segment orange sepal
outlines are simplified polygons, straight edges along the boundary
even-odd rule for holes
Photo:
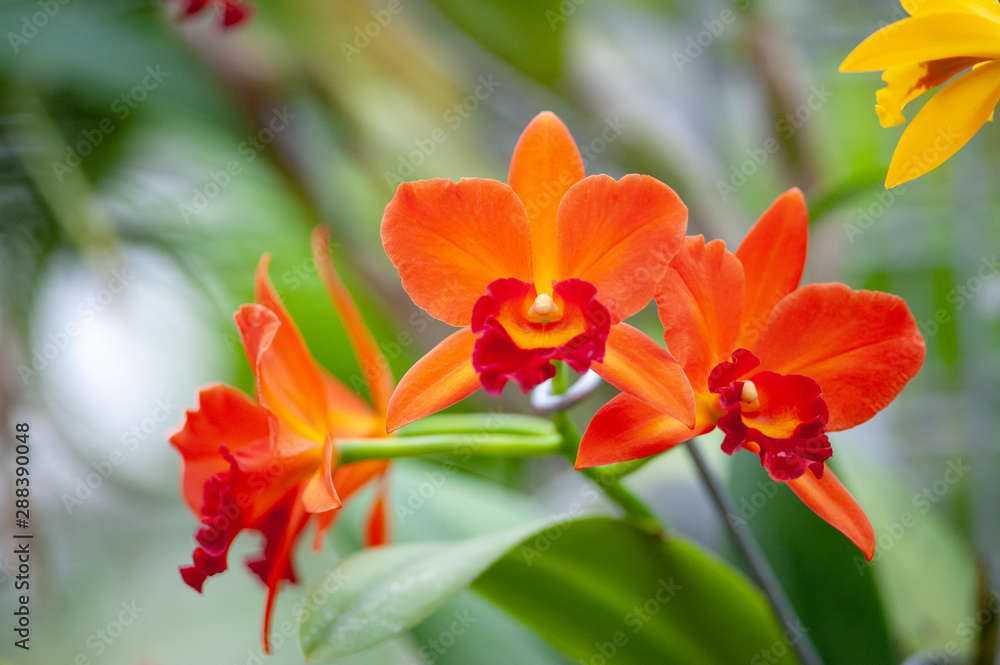
[[[676,419],[661,412],[650,405],[628,394],[622,393],[613,398],[596,413],[583,435],[576,459],[575,468],[579,469],[634,460],[660,453],[712,429],[714,425],[711,419],[699,418],[695,428],[691,429]]]
[[[606,342],[603,362],[592,364],[591,368],[604,379],[619,389],[644,401],[666,414],[678,419],[689,428],[695,425],[696,402],[691,386],[681,366],[661,347],[639,330],[623,323],[612,325]]]
[[[597,299],[611,312],[613,324],[641,310],[653,297],[657,281],[662,277],[671,259],[683,243],[687,219],[687,209],[673,190],[652,177],[632,174],[617,181],[606,175],[590,176],[572,186],[563,199],[558,212],[559,279],[577,278],[593,284],[598,290]]]
[[[371,394],[373,402],[378,413],[384,413],[394,386],[394,381],[391,371],[374,338],[364,322],[352,298],[340,279],[333,264],[329,246],[330,242],[330,232],[326,226],[317,226],[314,230],[312,236],[313,257],[323,284],[344,326],[353,349],[358,360],[362,375]]]
[[[854,498],[840,482],[828,466],[824,471],[822,479],[817,479],[811,470],[807,470],[801,477],[786,482],[790,489],[815,513],[847,536],[864,554],[869,562],[874,554],[876,543],[875,534],[870,522],[865,514]]]
[[[262,631],[263,650],[265,654],[270,654],[270,627],[273,614],[274,605],[283,576],[291,557],[292,550],[308,520],[310,514],[303,509],[302,502],[296,497],[292,500],[292,505],[285,528],[282,533],[273,558],[270,564],[270,569],[266,585],[268,589],[265,604]]]
[[[301,500],[305,509],[308,513],[321,513],[340,508],[342,504],[334,485],[333,476],[335,449],[332,439],[328,435],[321,452],[320,466],[309,479],[302,492]]]
[[[262,404],[280,416],[280,411],[292,417],[286,424],[309,437],[321,441],[326,417],[319,369],[308,350],[300,332],[281,301],[268,276],[270,256],[266,254],[259,261],[255,277],[255,297],[258,307],[262,307],[270,316],[251,305],[242,306],[236,316],[243,342],[258,384],[259,392],[266,392],[268,400],[258,398]],[[275,327],[271,317],[279,323]],[[280,404],[271,404],[276,399]]]
[[[370,547],[384,545],[388,540],[388,521],[386,507],[386,503],[388,488],[388,483],[383,476],[378,482],[374,499],[370,508],[365,536],[365,546]]]
[[[793,188],[777,198],[751,229],[735,253],[743,265],[745,280],[743,315],[740,334],[734,347],[751,348],[765,326],[772,310],[779,300],[796,289],[801,279],[806,259],[808,240],[808,216],[805,199],[799,189]]]
[[[563,122],[553,113],[546,111],[537,115],[524,130],[515,147],[509,170],[508,183],[524,204],[530,224],[534,283],[539,292],[550,293],[551,282],[558,279],[557,246],[557,209],[568,188],[585,177],[584,163],[575,142]]]
[[[387,431],[391,432],[407,424],[445,408],[472,394],[481,386],[480,381],[472,363],[472,353],[476,337],[467,326],[453,333],[425,355],[402,377],[389,402],[387,417]]]
[[[665,330],[664,338],[669,351],[682,366],[695,390],[707,391],[707,378],[712,368],[729,358],[739,331],[743,299],[744,278],[743,269],[738,259],[726,249],[722,241],[716,240],[706,244],[702,236],[688,237],[685,246],[678,251],[659,285],[655,296],[660,320]]]
[[[302,356],[291,351],[292,346],[287,335],[277,335],[283,327],[278,317],[271,309],[257,304],[248,304],[241,307],[234,316],[248,359],[256,377],[256,395],[259,402],[284,424],[300,436],[315,442],[322,442],[325,422],[325,406],[323,398],[323,383],[316,368]]]
[[[828,431],[844,430],[866,421],[890,403],[921,367],[925,354],[925,345],[911,313],[902,299],[891,294],[869,291],[853,291],[844,284],[807,284],[779,302],[752,352],[762,361],[759,369],[808,376],[820,385],[823,399],[829,408]]]
[[[181,490],[184,500],[195,514],[200,516],[204,498],[204,485],[210,478],[229,469],[230,463],[220,453],[220,447],[224,445],[231,453],[253,444],[261,445],[268,437],[269,431],[267,412],[239,390],[222,384],[203,389],[199,394],[199,404],[197,410],[187,410],[184,426],[169,438],[170,442],[182,455]]]
[[[400,274],[404,288],[414,302],[435,317],[456,326],[468,325],[475,301],[486,293],[487,286],[496,279],[514,277],[526,282],[531,280],[531,249],[528,220],[523,204],[510,187],[498,181],[476,178],[466,178],[457,183],[442,179],[402,183],[386,208],[381,225],[381,236],[386,253]]]

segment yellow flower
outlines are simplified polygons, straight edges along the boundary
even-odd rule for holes
[[[841,64],[840,71],[884,71],[882,78],[887,86],[876,93],[876,110],[883,128],[906,122],[902,112],[905,105],[928,90],[954,79],[927,102],[902,134],[891,161],[885,185],[890,188],[921,176],[940,165],[965,145],[985,122],[992,119],[994,108],[1000,100],[1000,4],[995,0],[902,0],[903,7],[910,16],[883,28],[864,40]]]

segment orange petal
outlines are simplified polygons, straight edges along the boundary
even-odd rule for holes
[[[843,284],[813,284],[801,288],[778,304],[753,350],[761,361],[760,369],[807,376],[819,383],[830,412],[828,431],[840,431],[864,422],[890,403],[922,366],[926,347],[913,317],[903,300],[891,294],[869,291],[853,291]]]
[[[619,389],[644,401],[666,414],[678,419],[689,428],[695,425],[695,398],[691,386],[680,365],[662,348],[642,332],[624,323],[620,323],[612,326],[606,343],[604,360],[600,363],[593,363],[591,368],[604,379]]]
[[[389,464],[389,460],[365,460],[338,467],[335,472],[334,482],[344,500],[349,499],[374,478],[384,475],[387,471]]]
[[[320,551],[322,546],[323,541],[330,528],[334,526],[341,511],[338,509],[316,514],[316,529],[311,547],[314,552]]]
[[[743,267],[738,259],[726,249],[722,241],[716,240],[706,244],[702,236],[688,237],[686,244],[674,257],[657,290],[656,298],[660,320],[664,327],[666,345],[671,354],[682,366],[694,389],[701,392],[707,392],[707,379],[711,369],[721,362],[727,361],[735,347],[735,341],[740,328],[744,283]]]
[[[869,561],[873,558],[876,543],[874,531],[867,517],[856,501],[836,477],[827,466],[821,479],[817,479],[811,470],[807,470],[801,477],[786,482],[790,489],[812,510],[819,516],[847,536],[864,554]]]
[[[270,571],[266,585],[268,589],[265,605],[262,630],[263,650],[265,654],[270,654],[270,626],[277,593],[294,545],[308,520],[309,513],[305,512],[300,501],[293,501],[287,525],[281,536],[273,559],[270,565]]]
[[[321,368],[321,373],[328,412],[328,432],[335,437],[340,436],[352,437],[365,436],[382,433],[382,418],[377,416],[366,402],[337,379]]]
[[[456,326],[468,325],[475,301],[486,292],[487,285],[498,278],[513,277],[526,281],[531,281],[531,250],[528,220],[523,204],[510,187],[495,180],[469,178],[456,183],[441,179],[402,183],[385,211],[381,228],[381,235],[385,251],[399,272],[404,288],[415,303],[433,316]]]
[[[425,355],[404,375],[390,399],[387,416],[387,431],[391,432],[402,426],[443,409],[470,395],[480,387],[480,381],[472,363],[472,353],[476,337],[467,326],[453,333]]]
[[[356,435],[370,432],[373,421],[372,410],[364,401],[321,368],[310,353],[296,325],[285,308],[267,276],[269,258],[266,254],[259,262],[255,285],[257,305],[244,305],[235,316],[257,381],[257,399],[296,435],[315,444],[323,443],[328,430],[338,434]],[[286,455],[301,451],[301,448],[282,450]]]
[[[308,481],[302,493],[301,500],[306,511],[310,513],[321,513],[339,508],[342,504],[333,482],[333,458],[335,454],[335,449],[331,437],[327,436],[323,449],[320,466]]]
[[[580,153],[567,128],[555,114],[545,111],[536,116],[523,132],[514,150],[508,177],[508,184],[517,194],[526,209],[530,225],[534,283],[538,291],[551,294],[551,282],[558,279],[557,248],[557,209],[567,190],[585,176],[584,164]]]
[[[715,421],[705,417],[706,412],[699,408],[696,427],[691,429],[676,419],[663,413],[646,403],[623,392],[611,400],[595,414],[582,438],[575,465],[577,469],[628,461],[657,454],[713,429]]]
[[[305,483],[316,471],[320,464],[320,450],[315,449],[296,455],[276,455],[270,443],[264,441],[263,445],[248,446],[231,453],[239,469],[239,474],[231,474],[230,484],[241,508],[242,520],[245,524],[255,524],[274,509],[286,496],[290,490]]]
[[[183,428],[170,437],[170,442],[182,454],[181,491],[187,504],[195,514],[200,515],[204,500],[204,484],[212,477],[229,469],[231,464],[220,454],[220,447],[224,445],[231,451],[236,451],[252,444],[259,444],[268,438],[269,429],[267,412],[240,391],[225,385],[216,385],[199,392],[199,407],[195,410],[188,410]]]
[[[349,294],[336,272],[329,249],[330,234],[327,227],[317,226],[312,235],[313,256],[321,278],[329,296],[345,328],[359,363],[362,374],[378,413],[384,414],[394,386],[394,381],[388,365]]]
[[[587,177],[570,188],[558,208],[559,279],[578,278],[591,283],[598,289],[598,299],[611,313],[613,322],[617,322],[639,311],[652,299],[657,281],[662,277],[671,259],[683,243],[688,210],[671,189],[652,177],[631,174],[617,181],[605,175]]]
[[[379,481],[369,515],[365,539],[366,546],[371,547],[378,546],[386,543],[388,539],[388,523],[386,511],[386,501],[388,489],[388,483],[383,476]]]
[[[234,316],[249,361],[256,378],[257,400],[297,434],[317,442],[322,441],[326,416],[323,395],[323,382],[296,329],[287,317],[288,325],[284,325],[278,313],[261,304],[243,305]]]
[[[741,329],[736,346],[750,349],[763,329],[776,303],[798,287],[805,264],[808,240],[808,218],[805,200],[800,190],[793,188],[779,197],[752,227],[735,254],[744,266],[745,294]]]

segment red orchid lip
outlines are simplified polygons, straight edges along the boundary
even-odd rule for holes
[[[587,372],[592,362],[602,362],[611,323],[610,313],[596,298],[597,288],[577,278],[553,283],[553,297],[537,294],[532,283],[509,278],[495,280],[475,305],[472,318],[472,332],[478,334],[472,356],[473,364],[487,393],[498,396],[509,379],[513,380],[525,393],[556,374],[552,360],[562,360],[579,373]],[[544,313],[540,314],[536,306],[544,302]]]
[[[683,244],[688,210],[672,188],[650,176],[630,174],[616,180],[604,174],[586,175],[583,158],[567,127],[555,114],[545,111],[536,116],[524,130],[513,151],[507,183],[485,178],[437,179],[401,183],[384,211],[380,232],[383,245],[412,301],[430,315],[460,329],[424,355],[401,379],[387,410],[387,428],[389,432],[458,402],[481,388],[494,395],[511,379],[527,391],[552,375],[551,360],[560,358],[581,372],[591,367],[609,383],[694,425],[694,393],[675,360],[660,345],[623,322],[649,304],[671,258]],[[600,320],[588,325],[583,317],[568,316],[553,283],[568,288],[573,279],[590,285],[610,320],[610,330]],[[533,287],[517,313],[510,310],[512,295],[500,302],[483,296],[507,279]],[[578,307],[596,307],[578,296]],[[580,348],[567,348],[574,335],[585,335],[573,343]],[[526,324],[551,324],[544,329]]]
[[[818,383],[808,377],[792,374],[784,375],[769,371],[757,372],[745,380],[739,380],[761,365],[759,359],[749,350],[740,348],[732,353],[733,362],[723,361],[710,373],[709,388],[719,396],[720,405],[726,412],[716,423],[726,435],[722,445],[723,451],[731,455],[741,448],[747,448],[759,454],[763,465],[774,480],[785,481],[800,478],[809,468],[819,480],[823,475],[826,461],[833,453],[825,430],[829,417],[829,411],[821,396],[822,390]]]
[[[389,538],[385,498],[388,460],[370,460],[338,466],[334,442],[337,437],[381,438],[386,409],[394,382],[388,366],[336,272],[329,251],[329,232],[322,226],[313,232],[313,254],[317,269],[356,353],[375,408],[317,364],[268,277],[268,255],[259,261],[255,284],[255,303],[241,307],[235,317],[255,379],[255,400],[226,385],[215,385],[200,391],[198,408],[187,412],[183,427],[169,439],[183,457],[182,492],[186,502],[200,520],[191,565],[181,567],[183,581],[200,592],[207,577],[226,571],[230,544],[242,531],[258,531],[265,537],[261,553],[244,562],[267,586],[263,625],[264,651],[269,652],[269,628],[276,596],[283,581],[296,581],[291,556],[308,522],[316,522],[315,549],[334,522],[340,505],[373,480],[379,483],[367,522],[366,545],[379,545]]]

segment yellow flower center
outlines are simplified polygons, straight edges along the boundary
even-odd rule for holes
[[[538,295],[531,306],[528,311],[528,319],[533,322],[538,323],[547,323],[557,321],[561,318],[562,313],[550,295],[543,293]]]
[[[741,409],[747,411],[755,411],[759,409],[759,404],[758,393],[755,384],[751,381],[745,381],[743,387],[741,394]]]

